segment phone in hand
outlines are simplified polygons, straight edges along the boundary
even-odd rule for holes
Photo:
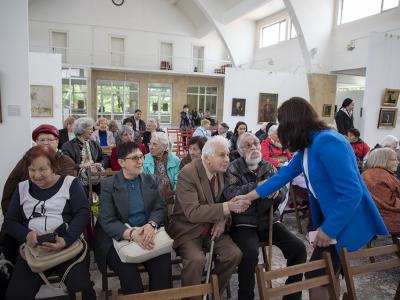
[[[39,246],[45,242],[51,243],[55,243],[56,241],[56,235],[53,231],[52,233],[48,233],[40,235],[37,236],[37,241]]]

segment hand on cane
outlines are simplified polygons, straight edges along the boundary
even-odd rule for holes
[[[214,225],[211,230],[211,239],[214,240],[218,239],[223,233],[225,230],[225,226],[226,222],[225,220],[220,222],[214,224]]]

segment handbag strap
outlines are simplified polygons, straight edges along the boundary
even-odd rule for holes
[[[84,249],[81,254],[80,257],[71,264],[68,267],[65,271],[61,279],[58,283],[54,284],[50,283],[50,282],[43,272],[38,273],[39,275],[45,283],[46,285],[52,288],[61,288],[64,290],[63,291],[67,292],[67,288],[64,283],[65,280],[68,274],[73,267],[79,263],[83,261],[87,253],[87,244],[85,240],[81,239],[82,244],[83,242]]]
[[[309,178],[308,165],[308,148],[306,148],[304,149],[303,160],[303,164],[304,174],[307,180],[308,186],[311,192],[315,199],[317,199],[316,193],[315,192],[312,186]]]

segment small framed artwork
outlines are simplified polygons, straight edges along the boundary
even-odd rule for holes
[[[31,117],[53,117],[53,86],[35,85],[30,85],[31,105]]]
[[[332,107],[332,105],[330,104],[324,104],[323,106],[322,113],[322,117],[331,117]]]
[[[381,108],[380,110],[378,124],[378,128],[395,128],[396,126],[398,109],[396,108]]]
[[[383,98],[382,102],[382,106],[397,106],[397,103],[399,99],[400,91],[399,89],[385,89],[384,97]]]
[[[245,116],[245,111],[246,99],[240,98],[233,98],[232,101],[232,111],[231,116]]]
[[[271,122],[276,122],[277,117],[278,95],[279,94],[265,93],[260,93],[259,96],[258,118],[258,123]]]

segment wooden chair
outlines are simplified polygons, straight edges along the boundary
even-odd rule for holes
[[[263,300],[271,299],[313,288],[328,285],[330,295],[331,299],[339,300],[339,296],[336,287],[337,283],[333,268],[330,254],[327,252],[323,252],[323,259],[276,270],[268,271],[264,271],[262,266],[259,265],[256,270],[257,282],[260,299]],[[316,277],[298,282],[276,287],[269,287],[268,282],[278,278],[292,276],[290,275],[300,274],[311,271],[317,270],[325,268],[326,274]]]
[[[365,273],[374,272],[393,268],[400,267],[400,240],[397,239],[396,243],[392,245],[362,249],[351,253],[345,248],[340,249],[341,257],[341,262],[343,269],[347,288],[347,292],[344,294],[343,299],[355,300],[357,299],[356,290],[354,285],[353,276]],[[367,258],[385,255],[387,256],[393,254],[397,254],[395,258],[391,257],[376,262],[363,264],[352,265],[350,260],[359,259],[365,259]],[[400,300],[400,281],[399,283],[394,300]]]
[[[309,212],[309,207],[303,208],[298,208],[298,204],[300,203],[296,194],[295,194],[291,183],[290,182],[289,189],[289,196],[288,203],[292,203],[292,204],[294,208],[292,209],[285,208],[285,209],[281,215],[280,220],[282,223],[284,215],[290,213],[295,213],[296,220],[299,233],[304,234],[301,221],[300,212],[300,211],[304,213],[303,214],[307,212],[307,209]]]
[[[103,154],[110,156],[111,156],[113,146],[101,146],[102,151],[102,155]]]
[[[112,299],[115,300],[162,300],[179,299],[189,297],[200,296],[208,294],[211,294],[213,300],[221,300],[219,293],[218,280],[216,275],[212,275],[211,279],[211,283],[189,286],[149,292],[127,295],[118,295],[117,291],[112,291]],[[76,298],[78,300],[82,300],[81,293],[77,293]]]

